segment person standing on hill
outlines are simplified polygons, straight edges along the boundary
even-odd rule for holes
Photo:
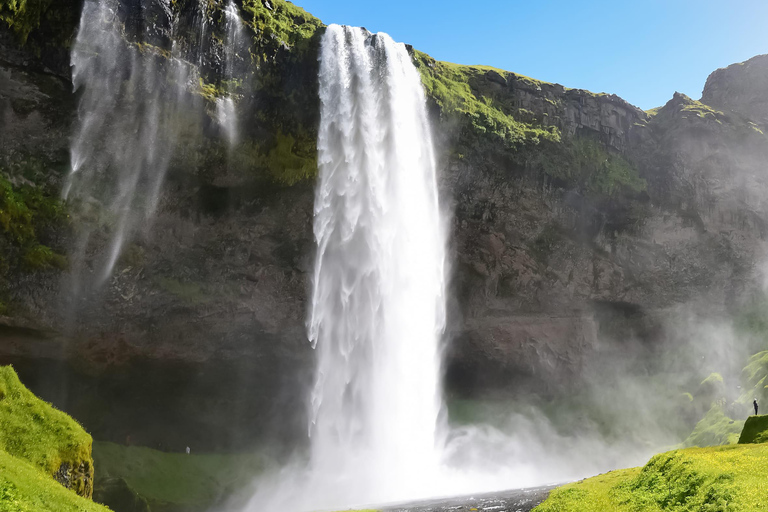
[[[755,415],[758,415],[758,403],[756,399],[756,397],[753,401],[754,411],[755,409]]]

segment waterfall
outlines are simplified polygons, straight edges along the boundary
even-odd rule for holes
[[[157,207],[162,184],[177,142],[180,119],[191,100],[187,91],[196,74],[189,64],[177,58],[165,58],[160,48],[154,46],[157,25],[146,23],[138,45],[126,41],[122,24],[118,18],[119,2],[115,0],[88,0],[84,4],[80,25],[71,56],[74,88],[82,91],[78,112],[79,125],[71,146],[72,167],[63,192],[64,198],[96,203],[99,214],[114,223],[107,253],[99,263],[98,282],[109,278],[124,244],[135,230],[151,221]],[[165,9],[168,19],[171,11]]]
[[[319,181],[316,188],[314,230],[317,246],[308,330],[309,339],[317,351],[316,377],[310,403],[310,459],[296,483],[302,490],[291,494],[287,483],[281,500],[260,493],[251,501],[250,510],[303,510],[333,508],[427,496],[434,492],[432,481],[440,465],[438,430],[442,401],[440,382],[441,339],[445,323],[445,232],[440,213],[433,146],[420,78],[404,45],[395,43],[387,34],[371,34],[363,29],[330,25],[321,42],[319,87],[321,118],[318,136]]]
[[[440,216],[432,142],[420,78],[403,44],[397,44],[386,34],[370,35],[362,29],[330,26],[322,42],[320,76],[321,121],[318,137],[319,182],[316,190],[314,231],[317,243],[309,337],[317,349],[317,379],[312,396],[311,457],[317,469],[347,476],[374,500],[411,495],[425,474],[439,465],[436,430],[442,400],[440,390],[440,343],[445,321],[445,238]]]
[[[208,22],[210,6],[208,0],[199,0],[180,22],[180,14],[174,14],[172,0],[143,0],[134,3],[117,0],[85,0],[71,59],[74,89],[81,93],[78,109],[78,125],[71,144],[71,170],[64,187],[63,196],[86,211],[79,217],[97,221],[80,225],[80,243],[74,258],[76,262],[75,293],[83,286],[85,254],[95,253],[92,245],[107,246],[94,259],[96,286],[109,278],[125,244],[140,231],[148,229],[157,209],[164,180],[178,144],[200,140],[206,108],[200,89],[204,71],[215,74],[214,83],[222,83],[223,97],[216,99],[214,113],[230,146],[237,140],[236,91],[245,72],[241,55],[247,43],[237,7],[231,0],[224,9],[223,64],[211,72],[208,55],[213,34]],[[110,225],[109,240],[102,241],[103,224]]]
[[[240,54],[245,47],[244,28],[237,8],[233,1],[229,0],[224,10],[225,19],[226,41],[224,60],[223,88],[227,95],[217,99],[216,106],[217,121],[222,128],[231,148],[239,142],[238,123],[236,108],[236,94],[238,86],[238,65],[241,58]]]

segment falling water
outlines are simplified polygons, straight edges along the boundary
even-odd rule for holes
[[[222,128],[231,147],[237,144],[239,139],[237,114],[236,109],[236,96],[239,74],[237,67],[242,58],[239,54],[243,51],[245,43],[243,24],[237,8],[233,1],[229,0],[224,10],[225,19],[226,39],[224,62],[223,85],[226,95],[216,100],[217,120]]]
[[[427,482],[441,464],[437,436],[441,408],[440,371],[441,336],[445,325],[445,236],[439,208],[434,157],[424,95],[418,74],[404,45],[395,43],[387,34],[372,35],[363,29],[330,25],[322,39],[320,75],[321,120],[318,137],[319,182],[316,189],[314,231],[317,244],[311,312],[308,324],[309,338],[317,350],[316,380],[311,397],[310,458],[300,491],[279,501],[258,494],[251,503],[251,510],[287,510],[320,509],[419,497],[434,491]]]
[[[71,146],[72,169],[64,189],[64,197],[98,204],[99,215],[112,220],[114,226],[107,253],[101,260],[97,278],[102,281],[110,275],[123,245],[131,232],[150,221],[157,207],[161,188],[177,138],[177,126],[186,101],[191,101],[186,91],[195,71],[188,63],[176,58],[164,58],[157,47],[148,44],[157,25],[146,24],[140,45],[126,41],[122,24],[118,18],[119,1],[113,0],[91,0],[84,3],[79,30],[72,52],[73,82],[76,90],[83,89],[78,110],[79,126]],[[167,17],[171,16],[167,4],[160,2]]]
[[[403,44],[396,44],[386,34],[371,35],[361,29],[331,26],[322,43],[320,77],[321,121],[318,138],[319,182],[316,194],[314,233],[318,246],[308,335],[318,351],[317,379],[312,397],[312,462],[320,470],[347,476],[361,495],[367,494],[372,499],[413,494],[426,472],[432,472],[439,462],[435,435],[441,404],[440,381],[440,341],[445,319],[444,288],[445,243],[438,202],[433,148],[421,81]]]
[[[215,73],[214,83],[221,83],[224,96],[216,100],[215,115],[229,144],[233,145],[237,139],[236,93],[246,71],[242,55],[248,45],[238,10],[231,0],[223,7],[224,29],[221,70],[211,65],[209,55],[213,34],[208,22],[212,4],[207,0],[199,0],[188,13],[174,15],[171,0],[142,0],[136,4],[117,0],[85,0],[71,59],[74,88],[81,92],[78,114],[79,123],[71,145],[71,170],[63,191],[64,198],[76,201],[88,211],[82,218],[99,219],[90,226],[81,225],[81,241],[74,259],[80,270],[75,272],[75,292],[82,286],[84,254],[93,252],[94,238],[100,237],[103,223],[111,226],[109,241],[95,243],[108,247],[94,259],[96,285],[109,278],[125,244],[137,232],[150,226],[160,198],[162,185],[176,148],[183,139],[197,140],[202,131],[205,104],[199,92],[203,69]]]

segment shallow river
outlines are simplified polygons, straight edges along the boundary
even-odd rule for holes
[[[466,512],[472,511],[501,512],[529,512],[546,498],[554,486],[524,489],[520,489],[489,494],[455,498],[440,499],[385,508],[383,510],[389,512]]]

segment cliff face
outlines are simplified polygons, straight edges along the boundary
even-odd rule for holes
[[[760,124],[768,124],[768,99],[765,92],[768,87],[768,55],[760,55],[746,61],[716,70],[707,79],[702,96],[702,102],[720,110],[731,111],[744,116]]]
[[[748,297],[764,252],[766,122],[756,107],[760,87],[729,68],[713,73],[701,103],[678,94],[657,112],[645,113],[615,96],[565,88],[498,70],[440,63],[414,50],[433,114],[440,155],[443,201],[452,216],[452,304],[447,379],[452,390],[533,388],[553,393],[583,373],[597,352],[622,350],[622,341],[634,337],[652,345],[666,340],[665,316],[682,305],[706,303],[725,315]],[[99,437],[176,448],[187,446],[227,447],[252,441],[271,430],[287,436],[302,431],[303,389],[311,379],[312,354],[304,330],[313,247],[312,220],[317,54],[321,23],[289,3],[245,0],[239,3],[251,40],[254,76],[242,101],[245,138],[229,163],[218,132],[208,128],[170,168],[159,211],[148,233],[127,245],[113,277],[105,287],[71,303],[72,268],[52,260],[36,267],[23,264],[28,252],[39,244],[62,256],[71,252],[79,218],[34,213],[34,237],[21,245],[4,230],[2,241],[18,253],[0,268],[4,309],[0,339],[0,363],[13,362],[35,391],[79,418]],[[14,194],[36,189],[55,204],[69,164],[68,145],[77,106],[64,68],[51,52],[19,45],[18,37],[6,31],[0,41],[0,172]],[[758,57],[741,67],[756,76],[767,69]],[[105,404],[114,404],[112,415],[102,415]]]

